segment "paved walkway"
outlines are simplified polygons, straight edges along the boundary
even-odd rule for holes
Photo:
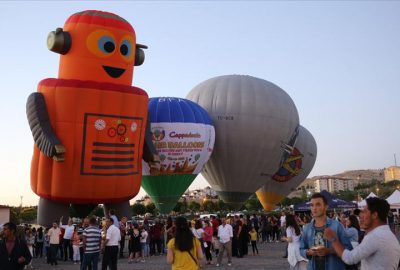
[[[200,269],[207,270],[211,269],[232,270],[284,270],[289,269],[289,265],[286,259],[282,258],[287,243],[267,243],[265,244],[258,244],[260,254],[257,256],[247,256],[243,258],[233,258],[231,267],[227,267],[227,258],[225,254],[221,267],[215,267],[216,260],[215,258],[212,265],[205,265]],[[149,258],[146,262],[129,264],[127,259],[120,259],[118,262],[118,270],[170,270],[171,268],[166,262],[165,254],[160,256],[154,256]],[[45,263],[45,259],[33,259],[33,263],[34,269],[38,269],[79,270],[79,265],[75,265],[71,262],[67,262],[59,261],[59,266],[51,266]],[[397,235],[400,242],[400,230]],[[249,251],[251,255],[251,246],[249,246]],[[99,263],[99,270],[101,269],[101,265]]]
[[[286,243],[266,243],[268,244],[258,245],[260,253],[258,256],[247,256],[243,258],[233,258],[231,267],[227,267],[227,258],[225,254],[221,267],[215,267],[216,260],[213,261],[213,265],[205,265],[201,269],[207,270],[208,269],[218,269],[225,270],[229,269],[246,270],[284,270],[289,269],[289,265],[286,259],[282,258]],[[155,256],[151,257],[143,263],[136,263],[128,264],[127,259],[120,259],[118,262],[118,270],[170,270],[171,266],[167,265],[165,255],[160,256]],[[59,261],[59,266],[51,266],[45,263],[45,259],[33,259],[33,263],[34,269],[55,269],[59,270],[64,269],[66,270],[79,269],[79,265],[75,265],[71,262],[67,262]],[[251,255],[252,254],[250,245],[249,250]],[[101,269],[101,265],[99,263],[99,269]]]

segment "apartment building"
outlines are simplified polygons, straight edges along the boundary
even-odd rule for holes
[[[327,190],[328,192],[349,191],[347,190],[353,191],[356,184],[356,181],[353,179],[334,177],[328,176],[330,177],[322,177],[318,179],[315,180],[315,192],[320,192],[323,190]]]

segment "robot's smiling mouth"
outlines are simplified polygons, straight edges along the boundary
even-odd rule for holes
[[[107,66],[103,66],[103,68],[107,73],[107,74],[113,78],[117,78],[121,76],[125,71],[125,69],[118,68]]]

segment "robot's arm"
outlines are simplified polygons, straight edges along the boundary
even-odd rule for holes
[[[143,160],[149,164],[150,168],[150,172],[153,176],[153,174],[157,174],[157,170],[159,173],[160,167],[160,161],[157,150],[156,149],[153,143],[152,138],[150,124],[149,120],[147,120],[146,127],[144,144],[143,149]]]
[[[63,161],[64,157],[65,149],[56,135],[52,128],[43,94],[36,92],[30,95],[27,102],[26,109],[27,116],[30,127],[35,143],[41,151],[47,156],[52,158],[57,161]]]

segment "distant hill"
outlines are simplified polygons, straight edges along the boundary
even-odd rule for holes
[[[363,184],[367,184],[373,180],[377,180],[384,183],[384,169],[371,169],[367,170],[352,170],[332,175],[321,175],[308,178],[303,181],[299,187],[287,196],[290,198],[295,197],[299,197],[303,194],[301,190],[302,186],[305,190],[314,189],[315,185],[315,180],[323,178],[339,178],[350,179],[355,180],[355,185],[363,183]]]
[[[374,179],[383,182],[384,180],[384,169],[371,169],[367,170],[352,170],[332,175],[320,175],[305,179],[301,185],[301,186],[305,186],[305,185],[314,183],[314,181],[323,177],[325,178],[330,177],[344,178],[356,180],[359,180],[359,182],[369,182]]]
[[[357,170],[345,171],[345,172],[333,175],[333,177],[337,177],[346,178],[363,181],[367,181],[368,182],[372,180],[384,181],[384,169],[378,169],[374,170],[370,169],[371,170]]]

